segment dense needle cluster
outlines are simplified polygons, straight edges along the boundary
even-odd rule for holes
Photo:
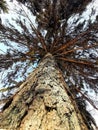
[[[89,18],[88,22],[87,27],[84,28],[85,22],[77,24],[80,18],[79,16],[76,21],[75,20],[70,28],[68,22],[69,18],[73,15],[78,14],[81,16],[82,12],[85,10],[86,6],[91,0],[62,0],[28,0],[30,1],[22,0],[17,0],[26,6],[35,17],[36,15],[36,21],[38,25],[35,29],[35,27],[23,8],[21,4],[21,11],[25,13],[25,17],[29,19],[31,31],[29,31],[26,25],[26,21],[22,22],[20,19],[15,22],[24,30],[20,32],[12,26],[10,27],[6,27],[0,23],[0,41],[4,43],[8,46],[10,46],[10,48],[6,54],[0,55],[0,70],[7,69],[15,64],[16,65],[15,70],[9,72],[6,79],[4,79],[5,84],[12,83],[13,80],[15,83],[15,79],[18,71],[22,68],[21,75],[25,75],[29,66],[33,66],[34,64],[39,62],[48,52],[52,54],[56,61],[64,76],[65,80],[69,87],[70,92],[72,93],[84,118],[85,122],[88,122],[89,129],[92,129],[91,123],[95,124],[94,121],[90,115],[86,110],[86,105],[85,101],[88,101],[94,108],[98,109],[96,105],[92,99],[88,95],[88,90],[94,90],[97,94],[98,90],[98,18],[93,24]],[[20,48],[25,48],[25,51],[21,51],[16,49],[11,48],[11,45],[9,41],[13,42],[13,46],[16,42]],[[94,10],[93,10],[91,15],[93,15]],[[24,63],[19,65],[19,62]],[[14,85],[19,86],[15,84]]]
[[[4,12],[8,12],[8,10],[7,5],[5,0],[0,0],[0,12],[3,11]]]

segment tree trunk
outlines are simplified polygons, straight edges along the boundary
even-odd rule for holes
[[[69,97],[66,90],[67,90],[67,86],[65,83],[61,72],[55,63],[55,61],[52,55],[48,53],[39,64],[39,65],[30,75],[25,82],[21,85],[19,90],[9,101],[5,106],[4,109],[5,109],[0,115],[0,130],[28,130],[88,130],[73,100]]]

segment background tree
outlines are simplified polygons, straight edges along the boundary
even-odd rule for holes
[[[39,0],[32,0],[28,1],[21,1],[30,11],[32,15],[36,16],[37,27],[35,27],[25,11],[21,4],[21,10],[23,14],[28,18],[30,25],[30,30],[26,25],[26,21],[16,20],[16,23],[21,27],[22,31],[18,31],[14,26],[7,27],[1,24],[0,25],[0,38],[1,42],[6,43],[4,44],[10,47],[6,54],[0,55],[0,70],[15,66],[15,70],[8,73],[7,77],[3,80],[6,85],[12,84],[11,85],[8,90],[14,87],[13,86],[18,86],[22,83],[20,82],[17,84],[16,80],[19,69],[24,68],[21,72],[22,77],[27,71],[29,66],[33,66],[36,62],[38,64],[41,59],[48,53],[51,53],[55,59],[60,69],[62,70],[65,81],[68,85],[68,91],[69,95],[73,96],[76,102],[81,114],[85,121],[89,129],[93,129],[91,124],[95,124],[94,120],[91,116],[86,109],[86,100],[96,109],[98,109],[96,105],[92,99],[88,95],[89,90],[93,90],[96,94],[98,91],[98,48],[98,20],[96,17],[96,21],[92,23],[91,19],[78,24],[80,18],[79,16],[75,22],[74,20],[72,26],[69,26],[68,21],[71,17],[76,15],[77,13],[80,17],[82,13],[85,10],[86,6],[92,0],[85,0],[87,1],[80,0],[76,0],[72,1],[68,0]],[[21,48],[26,48],[22,51],[18,50],[12,47],[16,44]],[[91,14],[92,16],[95,12],[93,9]],[[84,26],[87,21],[87,25],[85,28]],[[9,41],[13,41],[12,45]]]

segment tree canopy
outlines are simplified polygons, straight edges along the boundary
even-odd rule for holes
[[[49,52],[53,55],[59,67],[62,71],[66,83],[68,84],[70,92],[69,94],[74,97],[75,101],[76,101],[81,112],[86,122],[88,122],[88,128],[92,129],[91,123],[95,124],[93,119],[90,114],[86,110],[86,100],[96,109],[98,109],[96,105],[92,99],[88,96],[88,92],[91,90],[96,92],[97,94],[98,90],[98,18],[92,23],[91,17],[96,12],[93,8],[88,20],[80,21],[83,11],[85,11],[87,6],[91,1],[91,0],[61,0],[17,0],[21,5],[20,17],[21,16],[27,17],[29,24],[29,28],[26,26],[27,22],[24,18],[24,20],[19,19],[15,20],[17,25],[21,28],[22,31],[20,31],[12,25],[8,26],[3,25],[1,21],[0,26],[0,42],[5,44],[5,45],[10,47],[5,54],[0,54],[0,71],[11,69],[7,74],[6,78],[2,79],[5,85],[11,85],[12,89],[13,85],[18,87],[21,82],[17,82],[16,79],[20,75],[22,77],[27,76],[28,68],[32,67],[36,64],[37,65],[40,60]],[[37,26],[35,27],[31,19],[25,11],[24,6],[30,11],[31,17],[36,16],[36,20]],[[22,50],[13,48],[17,44],[20,48],[24,48]],[[76,19],[71,20],[73,24],[69,24],[69,19],[76,17]],[[0,4],[1,9],[5,10],[1,4],[1,3],[5,1],[2,0]],[[18,73],[20,69],[20,74]]]
[[[0,11],[7,12],[8,12],[8,9],[7,4],[5,0],[0,0]]]

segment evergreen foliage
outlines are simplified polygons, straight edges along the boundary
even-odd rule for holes
[[[64,76],[65,80],[69,87],[69,95],[74,98],[87,125],[90,130],[93,130],[92,124],[96,125],[93,118],[91,117],[90,113],[87,112],[86,107],[86,101],[88,101],[94,108],[98,110],[98,109],[95,103],[88,95],[89,90],[95,91],[96,94],[98,91],[98,19],[96,18],[95,22],[92,23],[90,18],[88,21],[87,27],[84,28],[86,21],[82,23],[76,24],[80,21],[80,17],[72,24],[72,27],[68,27],[68,21],[71,16],[75,16],[77,14],[81,16],[82,12],[86,9],[86,6],[92,1],[90,0],[61,0],[17,0],[23,4],[31,11],[32,15],[36,16],[36,21],[38,25],[35,29],[35,27],[23,8],[21,7],[22,11],[24,12],[30,23],[31,33],[26,26],[26,21],[22,22],[20,19],[15,22],[21,27],[23,31],[19,32],[15,27],[11,26],[12,27],[7,27],[1,24],[0,25],[0,41],[4,43],[8,46],[11,46],[9,41],[13,41],[13,44],[17,43],[21,48],[26,48],[26,51],[21,51],[16,49],[10,48],[6,54],[0,55],[0,72],[4,69],[6,70],[11,67],[15,64],[16,65],[15,70],[9,72],[4,80],[5,84],[13,83],[14,85],[19,86],[21,82],[17,83],[15,80],[17,76],[18,69],[24,68],[20,75],[24,76],[29,66],[33,66],[34,64],[39,62],[48,52],[54,56],[56,61]],[[19,64],[20,61],[23,64]],[[4,10],[2,6],[0,7]]]
[[[0,0],[0,11],[6,12],[7,14],[8,10],[7,5],[5,0]]]

